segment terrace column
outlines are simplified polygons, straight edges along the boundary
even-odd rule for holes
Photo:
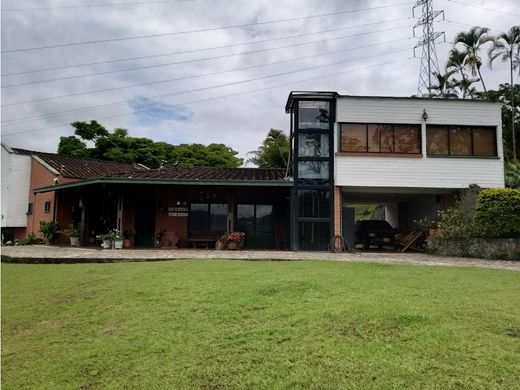
[[[334,202],[333,206],[334,210],[333,217],[334,215],[334,235],[342,235],[341,228],[341,218],[342,200],[342,196],[341,187],[339,186],[335,186],[334,189]]]

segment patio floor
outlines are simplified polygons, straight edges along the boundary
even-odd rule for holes
[[[405,264],[439,266],[460,266],[496,268],[520,271],[520,261],[506,261],[466,258],[458,258],[434,256],[422,253],[407,253],[366,251],[351,253],[307,252],[248,250],[226,251],[195,249],[138,249],[106,250],[94,248],[82,248],[39,245],[35,246],[5,246],[1,248],[2,262],[51,263],[134,261],[152,261],[182,259],[223,259],[256,260],[292,261],[305,260],[326,260],[381,263],[390,264]]]

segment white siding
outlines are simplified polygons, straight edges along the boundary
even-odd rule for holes
[[[477,184],[482,187],[504,187],[501,112],[500,105],[495,103],[417,99],[338,97],[336,117],[337,122],[385,123],[422,124],[422,158],[410,158],[367,156],[337,156],[335,160],[335,185],[346,186],[379,187],[464,188],[471,184]],[[426,124],[481,125],[497,127],[497,143],[498,158],[456,158],[426,157],[426,127],[422,117],[423,109],[429,114]],[[339,129],[336,125],[336,141],[335,151],[339,152]]]
[[[27,208],[30,186],[31,156],[18,155],[9,151],[7,147],[2,144],[1,153],[1,214],[1,227],[25,227],[27,223]]]

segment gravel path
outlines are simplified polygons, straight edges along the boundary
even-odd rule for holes
[[[105,250],[94,248],[82,248],[47,246],[17,246],[17,247],[1,247],[2,261],[31,262],[104,262],[136,260],[200,259],[233,259],[256,260],[326,260],[360,262],[368,262],[390,264],[406,264],[436,266],[456,266],[493,268],[520,271],[520,261],[506,261],[466,258],[442,257],[419,253],[369,252],[343,253],[312,252],[270,251],[228,251],[181,249],[139,249],[117,250]]]

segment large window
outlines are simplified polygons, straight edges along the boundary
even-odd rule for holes
[[[195,203],[190,206],[189,223],[190,231],[223,232],[227,230],[227,204],[219,204]]]
[[[326,130],[329,129],[329,103],[320,101],[299,101],[299,117],[298,129],[322,129]]]
[[[496,131],[495,127],[459,126],[451,126],[427,125],[427,154],[432,155],[457,156],[497,156],[496,141]]]
[[[420,125],[396,124],[373,124],[345,123],[341,125],[341,142],[340,151],[346,152],[385,153],[408,154],[417,154],[421,153],[421,129]]]

